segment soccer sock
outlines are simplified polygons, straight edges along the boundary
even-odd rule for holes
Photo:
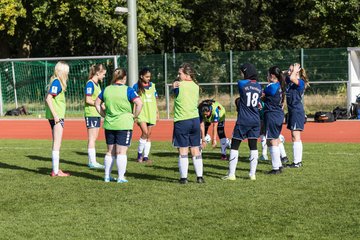
[[[151,146],[151,142],[147,141],[145,145],[144,152],[144,157],[148,157],[148,156],[150,152]]]
[[[138,153],[142,154],[144,150],[145,146],[147,142],[147,140],[145,139],[140,138],[139,140]]]
[[[222,138],[220,139],[221,149],[221,153],[222,155],[226,155],[226,151],[227,143],[226,138]]]
[[[278,146],[271,146],[270,148],[269,146],[270,155],[271,153],[272,166],[273,170],[279,170],[279,169],[282,164],[281,165],[280,155],[280,151]]]
[[[202,157],[200,154],[199,156],[195,156],[192,158],[195,171],[195,172],[197,176],[198,177],[202,177],[203,175],[203,164]]]
[[[96,163],[96,152],[95,148],[89,148],[88,151],[88,156],[89,164],[92,163],[92,164]]]
[[[235,176],[236,169],[238,161],[238,157],[239,153],[238,150],[233,150],[232,148],[230,152],[229,163],[229,169],[228,176]]]
[[[58,174],[59,168],[59,151],[52,151],[52,167],[54,174]]]
[[[250,163],[250,169],[249,176],[252,176],[256,174],[256,171],[258,163],[258,150],[250,150],[250,159],[249,157]]]
[[[278,146],[280,151],[280,157],[283,158],[287,156],[286,153],[284,146],[284,145],[281,141]]]
[[[262,156],[267,157],[267,148],[266,139],[265,135],[261,135],[260,137],[261,141],[262,151]]]
[[[125,179],[124,175],[125,175],[127,164],[127,155],[117,155],[116,162],[117,162],[118,172],[118,179]]]
[[[294,161],[292,161],[296,164],[302,162],[302,158],[303,146],[301,141],[297,142],[295,142],[293,143],[293,147]]]
[[[183,178],[187,178],[188,172],[188,164],[189,166],[188,156],[186,155],[180,155],[179,158],[178,166],[179,166],[180,177]]]
[[[111,173],[113,162],[113,157],[109,155],[105,155],[104,161],[105,169],[105,178],[109,178]]]

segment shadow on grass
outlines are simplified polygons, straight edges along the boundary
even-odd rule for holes
[[[5,163],[0,163],[0,168],[8,169],[13,170],[17,170],[30,172],[38,174],[47,175],[51,172],[51,169],[47,168],[41,168],[37,170],[27,168],[19,166],[7,164]]]
[[[76,153],[78,155],[82,156],[86,156],[87,158],[88,154],[89,153],[85,152],[74,151],[74,153]],[[105,159],[104,158],[106,154],[102,153],[96,153],[96,157],[101,159]]]
[[[169,182],[178,181],[178,179],[166,177],[161,176],[157,175],[154,175],[141,173],[127,172],[126,175],[130,177],[132,177],[136,179],[144,179],[148,180],[155,181]]]
[[[38,156],[34,155],[27,155],[26,157],[32,160],[36,160],[41,161],[51,162],[51,158],[47,157]],[[86,164],[84,164],[71,161],[60,159],[60,163],[63,163],[77,166],[81,166],[83,167],[88,165]]]

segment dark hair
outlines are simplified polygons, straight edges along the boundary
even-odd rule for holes
[[[143,76],[148,73],[151,73],[150,69],[146,67],[144,67],[139,73],[138,88],[138,94],[141,96],[144,92],[145,94],[144,84],[143,86],[142,76]]]
[[[184,63],[180,65],[179,69],[182,69],[185,74],[190,76],[193,81],[197,84],[199,83],[197,82],[196,77],[197,73],[189,63]]]
[[[244,75],[244,79],[256,80],[258,79],[257,74],[257,73],[256,69],[254,65],[250,63],[246,63],[240,66],[240,70]]]
[[[101,63],[97,63],[99,64],[95,64],[91,65],[88,78],[89,79],[93,78],[94,75],[98,72],[105,70],[105,68],[103,64]]]
[[[278,66],[273,66],[269,68],[268,72],[269,74],[273,74],[278,80],[280,84],[282,92],[282,104],[284,103],[285,97],[285,82],[284,77],[282,72]]]
[[[205,99],[207,100],[203,100],[198,106],[198,109],[202,115],[205,112],[211,111],[212,109],[212,104],[216,101],[212,99]]]
[[[117,81],[119,80],[123,80],[127,74],[125,69],[121,68],[116,68],[114,71],[113,76],[113,80],[112,78],[111,84],[113,84]]]

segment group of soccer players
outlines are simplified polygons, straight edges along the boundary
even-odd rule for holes
[[[126,86],[126,70],[121,68],[115,69],[112,78],[111,84],[102,91],[99,85],[106,75],[106,69],[101,63],[91,66],[88,80],[85,87],[85,117],[88,135],[88,167],[95,169],[105,169],[104,182],[116,181],[123,184],[128,181],[125,177],[127,161],[127,150],[130,145],[134,121],[138,124],[142,132],[139,142],[137,161],[151,163],[149,156],[151,145],[150,137],[152,128],[159,118],[159,114],[156,101],[158,96],[156,90],[155,85],[151,80],[151,73],[149,69],[145,68],[140,71],[138,82],[132,87]],[[233,132],[229,161],[229,171],[223,180],[236,180],[235,172],[238,160],[238,151],[241,141],[247,139],[250,150],[250,179],[255,181],[258,158],[257,141],[260,135],[260,101],[263,101],[263,126],[272,161],[272,168],[271,175],[281,173],[282,169],[279,147],[279,138],[284,118],[283,107],[285,94],[288,107],[288,126],[292,134],[294,160],[290,167],[302,167],[302,146],[300,133],[304,128],[304,122],[305,116],[302,101],[304,90],[308,83],[305,71],[298,63],[290,66],[285,79],[282,71],[276,66],[270,68],[268,72],[268,79],[269,83],[263,91],[258,81],[255,66],[247,62],[240,67],[243,80],[238,81],[239,97],[236,102],[237,112],[237,119]],[[225,115],[225,110],[221,104],[215,101],[203,101],[199,106],[199,86],[196,80],[196,72],[190,64],[184,63],[178,68],[178,78],[173,82],[174,104],[174,120],[173,145],[178,148],[179,156],[178,163],[180,174],[180,183],[185,185],[188,181],[188,153],[190,149],[197,178],[197,183],[204,183],[201,149],[205,147],[207,142],[205,137],[210,122],[214,123],[213,132],[212,146],[216,146],[216,136],[220,136],[221,158],[225,161],[227,140],[224,129]],[[70,66],[66,63],[60,60],[55,67],[54,73],[50,80],[49,87],[46,97],[46,117],[49,121],[52,131],[53,140],[52,155],[52,168],[51,177],[65,177],[71,175],[60,170],[59,165],[59,154],[62,138],[66,105],[65,100],[65,94]],[[104,117],[104,125],[107,148],[103,166],[96,161],[95,144],[99,131],[101,116]],[[113,178],[110,174],[114,162],[118,166],[118,178]]]

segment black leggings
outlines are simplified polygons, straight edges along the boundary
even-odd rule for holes
[[[231,150],[238,150],[242,141],[237,139],[235,139],[233,138],[231,142]],[[257,139],[248,139],[248,145],[250,150],[257,150]]]

